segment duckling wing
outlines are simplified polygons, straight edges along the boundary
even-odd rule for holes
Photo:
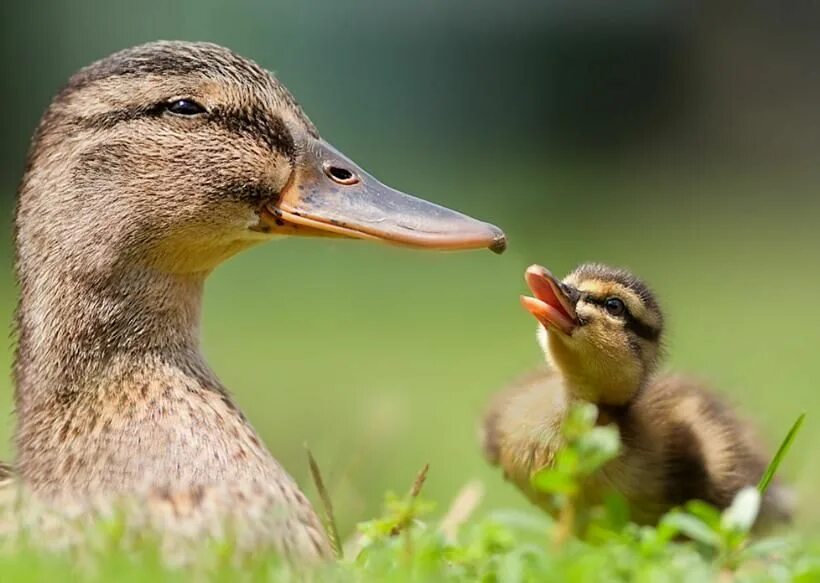
[[[480,428],[480,440],[485,458],[492,464],[501,467],[505,478],[513,483],[536,504],[543,505],[544,501],[530,486],[530,477],[533,472],[551,463],[554,453],[560,445],[560,426],[566,407],[566,399],[558,377],[553,371],[542,368],[528,374],[501,391],[491,399]]]
[[[649,516],[694,499],[702,500],[722,509],[729,505],[738,491],[746,486],[757,484],[767,465],[768,457],[751,426],[723,399],[699,380],[679,375],[662,375],[642,390],[624,414],[617,421],[623,444],[622,454],[605,469],[616,486],[635,502],[647,505]],[[763,500],[761,516],[775,516],[782,520],[789,515],[789,497],[778,483]]]

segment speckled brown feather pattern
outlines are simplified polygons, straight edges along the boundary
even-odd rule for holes
[[[199,322],[204,281],[213,268],[235,253],[271,238],[248,228],[258,222],[258,204],[276,194],[288,180],[291,158],[302,136],[316,136],[316,130],[280,82],[254,63],[214,44],[163,42],[122,51],[79,72],[55,98],[35,134],[19,195],[16,220],[16,268],[21,295],[17,313],[16,400],[16,471],[26,491],[47,505],[80,507],[123,496],[145,501],[136,505],[145,522],[193,536],[216,533],[221,520],[234,518],[249,546],[270,546],[290,556],[327,557],[330,548],[318,518],[292,478],[275,460],[205,361],[199,351]],[[183,96],[193,97],[215,112],[211,117],[185,119],[160,112],[162,103]],[[0,467],[0,483],[8,472]]]
[[[647,358],[639,368],[647,372],[631,389],[618,391],[629,396],[625,402],[614,404],[595,402],[599,407],[599,422],[616,424],[623,444],[621,454],[582,486],[581,503],[600,502],[600,495],[607,489],[616,489],[630,501],[633,521],[650,524],[671,508],[692,499],[703,500],[724,509],[743,486],[757,484],[769,459],[750,428],[722,399],[703,382],[685,376],[670,374],[654,374],[657,350],[632,351],[626,348],[618,353],[621,360]],[[514,383],[491,400],[482,423],[482,445],[486,459],[503,470],[505,477],[516,485],[528,498],[548,511],[552,511],[548,498],[531,489],[530,478],[535,471],[550,464],[556,450],[561,446],[560,427],[570,402],[582,399],[571,380],[585,375],[574,375],[568,366],[578,366],[579,360],[558,360],[553,368],[540,369]],[[564,281],[592,293],[615,294],[618,285],[629,289],[652,316],[653,325],[661,326],[663,319],[655,297],[644,284],[628,272],[597,265],[580,267]],[[764,498],[758,525],[765,526],[788,519],[791,511],[790,493],[776,482]],[[611,320],[595,316],[593,311],[585,309],[593,329],[575,343],[608,335],[608,348],[629,339],[614,328]],[[550,340],[542,342],[548,356],[558,343],[549,332]],[[595,352],[582,347],[586,354],[593,357]]]
[[[666,511],[691,499],[703,500],[724,509],[741,487],[758,483],[768,458],[749,425],[736,417],[730,408],[697,380],[678,375],[664,374],[657,377],[624,409],[602,407],[602,418],[617,425],[622,439],[622,453],[585,486],[582,497],[588,503],[601,501],[597,497],[607,487],[621,492],[630,502],[633,520],[651,525]],[[562,379],[556,372],[542,369],[528,376],[494,397],[484,418],[482,436],[485,457],[535,503],[551,511],[547,498],[532,490],[529,483],[531,474],[548,464],[561,444],[559,429],[568,402],[563,396]],[[764,499],[761,522],[772,523],[786,520],[790,514],[788,493],[776,482]]]

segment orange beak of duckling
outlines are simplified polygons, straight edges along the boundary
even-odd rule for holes
[[[532,265],[525,271],[525,279],[534,297],[521,296],[521,302],[524,308],[528,311],[544,326],[548,329],[557,330],[567,335],[571,334],[578,326],[578,322],[574,302],[568,295],[563,285],[544,267],[537,265]]]
[[[277,198],[266,203],[261,212],[261,219],[271,232],[296,235],[325,236],[376,240],[411,247],[445,250],[459,250],[488,248],[497,253],[503,252],[506,247],[506,237],[499,228],[438,205],[395,190],[379,182],[326,142],[311,138],[296,162],[290,179]]]

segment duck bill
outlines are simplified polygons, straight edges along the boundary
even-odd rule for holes
[[[532,265],[525,271],[525,279],[534,297],[522,296],[521,300],[522,306],[534,316],[547,329],[556,330],[569,336],[577,328],[578,322],[574,302],[568,295],[561,283],[544,267],[537,265]]]
[[[502,253],[506,246],[506,237],[499,228],[438,205],[395,190],[379,182],[323,140],[312,139],[300,156],[289,181],[276,200],[269,201],[262,210],[262,219],[272,232],[278,231],[294,235],[327,236],[374,240],[412,247],[445,250],[460,250],[488,248],[497,253]]]

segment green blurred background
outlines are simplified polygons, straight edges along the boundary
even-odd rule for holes
[[[10,238],[12,207],[29,137],[49,100],[73,71],[120,48],[155,39],[206,40],[224,44],[272,69],[286,83],[328,140],[393,186],[487,219],[505,228],[511,244],[506,255],[421,253],[352,242],[289,240],[253,250],[221,267],[208,283],[203,330],[206,354],[276,455],[311,493],[303,446],[308,441],[325,472],[344,530],[376,513],[385,490],[405,490],[425,461],[432,465],[425,492],[444,508],[463,484],[478,477],[488,489],[481,510],[526,504],[480,457],[476,443],[476,421],[488,396],[541,359],[534,340],[534,323],[517,305],[525,266],[538,261],[563,274],[581,261],[596,260],[629,266],[655,286],[669,315],[668,366],[709,378],[753,421],[773,447],[802,410],[810,416],[784,471],[800,493],[799,523],[806,529],[820,527],[820,499],[813,484],[820,478],[820,458],[813,449],[820,435],[820,273],[820,203],[817,199],[820,104],[818,9],[810,3],[650,2],[437,0],[400,1],[107,1],[55,2],[5,3],[2,24],[0,183],[3,205],[0,317],[10,325],[15,301]],[[12,386],[0,381],[0,409],[10,413],[0,428],[0,457],[12,457]],[[10,369],[13,346],[0,353],[0,368]]]

